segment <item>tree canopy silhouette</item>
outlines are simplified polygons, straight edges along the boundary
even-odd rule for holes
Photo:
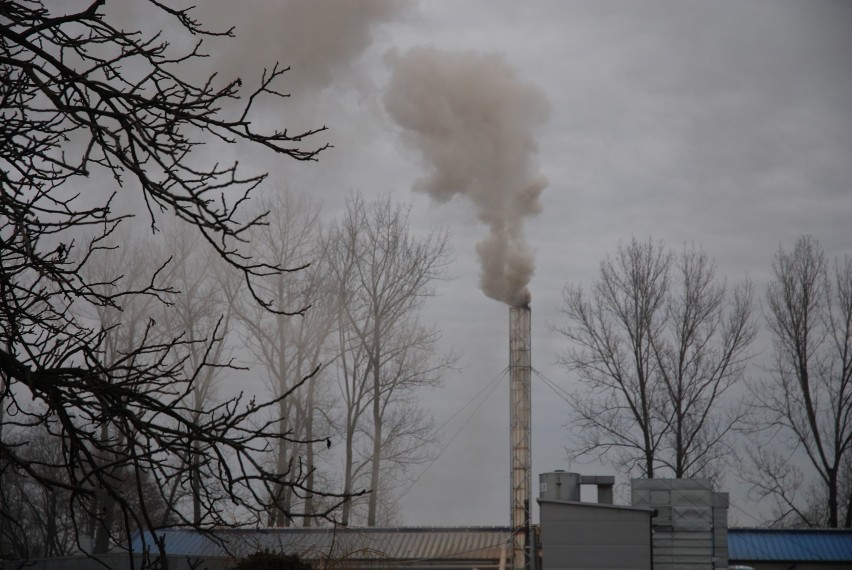
[[[275,411],[287,392],[263,402],[237,396],[204,410],[193,409],[192,389],[201,369],[212,362],[203,359],[187,374],[183,347],[191,343],[209,351],[219,333],[200,339],[177,332],[169,338],[157,333],[151,320],[137,332],[131,345],[107,357],[107,339],[120,332],[121,322],[106,324],[92,317],[100,308],[121,309],[139,297],[165,304],[176,291],[164,278],[168,260],[151,268],[144,279],[127,280],[119,262],[110,276],[93,278],[86,267],[118,246],[112,235],[129,214],[118,209],[117,191],[142,194],[152,230],[161,216],[173,216],[192,227],[232,269],[241,273],[255,301],[272,311],[271,301],[256,294],[252,279],[290,269],[252,259],[245,246],[247,230],[264,222],[264,215],[242,218],[240,206],[266,175],[244,171],[236,163],[207,162],[197,151],[200,144],[242,143],[299,161],[314,160],[326,145],[302,146],[322,128],[296,133],[260,130],[250,119],[259,101],[284,97],[278,86],[287,70],[277,65],[262,72],[258,87],[244,94],[241,79],[222,81],[215,75],[199,82],[184,78],[189,65],[198,61],[205,36],[232,35],[232,30],[207,31],[189,9],[175,9],[151,0],[145,6],[173,20],[168,33],[189,34],[199,42],[180,54],[161,33],[149,34],[117,27],[104,12],[104,0],[97,0],[81,11],[54,14],[39,0],[0,2],[0,359],[0,477],[12,473],[47,491],[61,491],[74,515],[78,545],[93,520],[115,544],[134,529],[187,523],[201,528],[254,521],[273,489],[285,484],[297,493],[317,493],[305,485],[306,472],[270,470],[261,457],[272,441],[290,436],[278,432]],[[190,449],[194,461],[206,464],[203,487],[192,491],[202,505],[194,518],[173,507],[165,520],[148,509],[151,490],[164,492],[176,480],[189,489],[193,469],[187,459]],[[59,442],[60,453],[36,460],[19,436],[37,426]],[[0,508],[0,555],[9,543],[2,538],[27,530],[10,504]],[[99,199],[98,187],[106,181],[116,189]]]

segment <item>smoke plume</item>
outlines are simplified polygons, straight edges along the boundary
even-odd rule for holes
[[[496,54],[452,53],[430,48],[415,48],[403,54],[391,54],[388,59],[394,69],[385,101],[386,110],[403,129],[405,140],[421,153],[428,174],[416,182],[415,188],[444,203],[458,194],[467,196],[476,206],[479,219],[488,225],[490,234],[476,245],[481,267],[481,288],[487,296],[513,306],[529,304],[528,284],[534,272],[533,254],[523,238],[523,221],[540,211],[539,197],[548,182],[538,171],[536,157],[538,148],[532,132],[547,118],[549,106],[541,90],[521,80],[502,56]]]
[[[292,70],[286,77],[286,90],[295,96],[307,92],[320,90],[331,84],[337,75],[349,73],[351,65],[371,46],[377,27],[402,18],[411,10],[410,4],[401,0],[356,0],[341,2],[326,0],[260,0],[236,9],[233,0],[208,0],[203,3],[204,22],[216,29],[226,29],[233,25],[238,41],[226,41],[213,52],[212,62],[216,70],[229,77],[244,75],[247,62],[252,62],[254,67],[278,61]]]

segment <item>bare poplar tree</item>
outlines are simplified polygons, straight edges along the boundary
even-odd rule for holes
[[[586,394],[575,394],[571,402],[575,417],[571,422],[578,428],[573,434],[576,445],[569,452],[577,456],[592,454],[612,455],[626,471],[631,472],[638,467],[644,476],[651,478],[655,475],[657,457],[666,433],[665,419],[659,412],[660,404],[665,398],[652,339],[664,330],[665,297],[670,287],[671,255],[659,244],[638,242],[635,238],[628,245],[619,247],[614,257],[607,256],[600,266],[600,275],[589,297],[580,286],[565,287],[562,312],[568,318],[569,326],[558,330],[574,345],[559,359],[563,365],[578,372],[585,384]]]
[[[665,400],[662,413],[667,430],[665,445],[666,452],[659,461],[677,478],[697,475],[714,476],[733,450],[726,439],[744,415],[745,405],[720,406],[720,399],[730,388],[739,383],[741,388],[746,363],[751,356],[749,349],[757,333],[757,326],[752,316],[753,286],[748,280],[738,285],[728,294],[725,283],[716,278],[716,268],[705,252],[694,246],[687,246],[674,261],[671,289],[666,296],[665,331],[651,340],[665,390]]]
[[[201,415],[214,401],[216,394],[216,382],[228,369],[233,367],[228,337],[232,330],[232,305],[228,303],[220,286],[218,276],[225,268],[218,269],[222,261],[218,254],[204,242],[200,235],[184,225],[166,224],[157,248],[150,241],[147,257],[155,257],[148,265],[156,264],[156,256],[170,262],[164,271],[164,280],[169,283],[172,291],[167,297],[168,305],[158,305],[156,314],[156,329],[161,337],[172,335],[187,341],[174,351],[173,357],[181,363],[181,374],[186,379],[192,379],[192,390],[188,398],[193,411],[188,419],[197,424]],[[208,514],[204,509],[202,477],[215,478],[209,471],[209,466],[202,464],[203,456],[198,452],[199,442],[193,440],[190,451],[184,460],[191,472],[189,483],[193,524],[200,525]],[[178,507],[180,480],[171,483],[168,504],[170,510]]]
[[[322,147],[305,150],[302,142],[316,132],[265,131],[250,121],[255,103],[282,95],[275,88],[286,70],[276,66],[265,72],[255,91],[241,94],[241,81],[211,78],[196,85],[180,75],[199,55],[198,47],[179,54],[160,36],[118,29],[103,13],[104,0],[96,0],[83,10],[54,15],[38,0],[0,2],[0,267],[0,365],[4,436],[0,443],[0,464],[47,488],[66,489],[71,510],[92,514],[95,494],[103,491],[117,506],[124,535],[136,528],[157,529],[160,519],[147,493],[165,491],[173,480],[188,485],[193,471],[183,461],[190,449],[214,478],[199,481],[206,516],[201,525],[177,512],[172,523],[207,527],[235,524],[229,513],[239,512],[244,523],[257,522],[273,489],[281,485],[309,493],[305,479],[294,471],[283,475],[263,462],[271,442],[289,438],[278,431],[274,413],[287,394],[268,400],[247,400],[237,396],[200,411],[192,400],[197,374],[187,376],[180,350],[195,344],[212,351],[216,339],[160,338],[148,322],[131,349],[110,360],[104,350],[108,330],[92,319],[79,316],[103,307],[122,309],[133,299],[144,298],[167,304],[172,290],[158,267],[137,288],[123,281],[121,264],[106,281],[92,281],[84,270],[126,216],[118,212],[110,196],[100,199],[92,189],[101,182],[139,193],[147,207],[152,227],[163,210],[196,230],[224,261],[243,275],[247,293],[254,294],[253,281],[286,269],[245,255],[247,230],[263,221],[263,216],[243,217],[241,204],[264,178],[263,174],[244,175],[235,162],[208,163],[194,151],[198,145],[239,142],[296,160],[313,160]],[[6,441],[6,432],[40,426],[62,442],[62,459],[57,471],[43,472],[21,448]],[[209,35],[187,9],[175,9],[153,0],[143,6],[172,18],[180,30],[198,39]],[[2,515],[13,526],[20,513],[4,504]],[[143,535],[160,553],[165,549],[155,532]],[[269,308],[273,300],[254,295],[256,301]],[[100,437],[103,423],[110,424],[110,436]],[[205,357],[196,371],[214,363]]]
[[[341,354],[338,363],[345,408],[342,430],[347,443],[344,488],[351,491],[361,475],[369,475],[366,524],[375,527],[379,518],[379,505],[388,499],[389,470],[426,459],[427,444],[435,438],[430,421],[416,405],[416,390],[437,385],[443,371],[454,363],[454,356],[438,354],[439,332],[422,326],[417,315],[427,297],[433,295],[432,282],[440,277],[448,259],[446,233],[433,232],[421,237],[413,236],[408,227],[408,210],[394,204],[386,197],[370,203],[355,195],[349,202],[345,217],[326,237],[326,257],[338,295],[338,334]],[[360,432],[367,439],[359,461],[356,438]],[[345,505],[342,522],[349,523],[350,509]]]
[[[767,289],[768,325],[773,337],[775,357],[771,378],[759,384],[755,392],[758,425],[769,439],[781,445],[773,448],[765,444],[751,450],[755,470],[746,476],[761,497],[774,499],[778,509],[776,523],[852,528],[852,506],[849,489],[852,460],[852,259],[848,256],[829,263],[819,242],[811,236],[801,236],[790,251],[780,248],[773,261],[774,278]],[[797,465],[796,457],[806,457],[805,465],[818,476],[818,484],[809,487],[810,476]]]
[[[142,290],[152,275],[165,265],[167,258],[158,259],[152,249],[153,243],[147,239],[136,240],[127,232],[117,232],[111,236],[111,244],[93,254],[81,271],[100,294],[111,295],[120,287],[132,290]],[[143,337],[158,337],[153,317],[160,309],[156,296],[139,295],[128,298],[120,305],[93,305],[94,317],[102,333],[100,337],[103,362],[107,367],[116,366],[130,356],[130,368],[138,364],[133,356]],[[99,484],[94,487],[94,495],[88,516],[82,525],[91,544],[86,549],[98,554],[109,551],[111,538],[120,534],[120,507],[104,485]],[[120,456],[126,445],[121,431],[106,418],[98,425],[100,443],[111,448],[108,460],[101,460],[102,468],[109,471],[109,477],[115,481],[128,480],[127,468]],[[116,280],[116,266],[125,266],[124,274]],[[58,445],[61,441],[53,437],[53,444]]]
[[[252,253],[255,258],[288,269],[286,273],[271,275],[256,281],[255,290],[259,295],[277,300],[274,313],[254,304],[241,302],[238,293],[225,283],[219,283],[230,292],[232,309],[246,332],[246,344],[257,363],[261,365],[266,382],[276,397],[281,397],[278,413],[278,432],[292,436],[287,440],[278,440],[275,451],[275,469],[280,473],[301,472],[311,486],[317,475],[316,455],[326,449],[329,429],[319,408],[334,405],[322,399],[320,381],[324,368],[333,358],[328,345],[335,326],[333,300],[329,298],[325,266],[321,260],[319,204],[305,196],[282,190],[262,199],[259,204],[260,212],[269,212],[269,223],[252,231]],[[268,526],[290,526],[293,522],[291,516],[293,503],[300,499],[307,514],[313,512],[315,499],[311,493],[298,498],[290,487],[280,484],[269,498]],[[312,517],[306,516],[301,523],[310,527]]]
[[[558,329],[572,345],[559,359],[564,366],[579,373],[584,388],[572,397],[572,456],[611,457],[625,472],[639,472],[650,479],[663,470],[676,477],[711,475],[728,450],[726,439],[740,414],[722,408],[722,396],[742,378],[749,347],[757,330],[751,316],[751,286],[746,282],[728,295],[725,284],[716,278],[716,268],[701,249],[689,246],[676,256],[661,243],[641,242],[634,238],[600,263],[600,274],[589,295],[579,286],[566,286],[562,311],[569,323]]]

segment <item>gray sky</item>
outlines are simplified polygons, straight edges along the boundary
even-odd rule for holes
[[[430,165],[384,108],[393,66],[413,48],[429,48],[456,57],[501,58],[521,83],[540,93],[550,111],[530,122],[527,166],[550,182],[539,195],[540,214],[524,218],[525,243],[536,260],[531,282],[534,368],[568,391],[577,379],[553,364],[564,344],[548,327],[557,322],[562,287],[567,283],[590,283],[603,256],[632,235],[657,238],[676,248],[691,241],[703,245],[731,284],[750,274],[762,299],[773,253],[805,232],[817,237],[831,256],[852,252],[852,3],[841,1],[552,1],[436,0],[417,4],[390,0],[331,2],[199,2],[198,17],[215,25],[237,25],[237,40],[213,47],[209,65],[228,77],[280,61],[289,66],[291,98],[262,120],[291,128],[326,125],[331,129],[315,140],[334,144],[316,164],[281,163],[259,155],[240,156],[240,161],[271,170],[270,186],[284,185],[319,196],[331,216],[352,189],[370,196],[386,193],[413,205],[412,222],[416,231],[439,225],[449,228],[456,259],[450,269],[452,280],[439,284],[440,296],[429,303],[423,317],[443,330],[445,343],[464,352],[462,371],[447,376],[444,387],[422,398],[440,425],[505,370],[508,352],[508,309],[480,291],[476,244],[489,234],[481,213],[466,196],[458,195],[441,204],[412,189],[428,176]],[[424,472],[402,499],[402,522],[413,525],[472,525],[509,524],[508,380],[505,376],[492,396],[472,415],[480,400],[460,412],[444,429],[442,455]],[[563,468],[589,473],[612,473],[608,466],[567,465],[563,448],[567,407],[544,383],[534,377],[533,485],[535,493],[538,473]],[[758,512],[731,480],[733,523],[756,524],[744,511]],[[770,349],[763,334],[757,348],[767,357]],[[763,374],[756,362],[749,374]]]

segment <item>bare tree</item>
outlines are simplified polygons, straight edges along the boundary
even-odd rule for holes
[[[416,390],[438,384],[443,371],[454,362],[455,356],[438,354],[439,332],[422,326],[417,316],[425,299],[433,294],[432,282],[441,276],[448,259],[446,234],[437,231],[418,238],[409,232],[407,210],[392,203],[388,196],[369,204],[356,195],[350,201],[343,221],[331,229],[326,239],[326,257],[338,295],[341,387],[345,404],[343,432],[347,443],[344,488],[351,490],[359,475],[369,473],[369,489],[366,522],[369,527],[377,524],[382,491],[388,491],[387,467],[408,465],[425,459],[426,444],[434,438],[428,417],[416,411]],[[356,436],[360,431],[368,440],[361,463],[356,458]],[[350,510],[344,506],[343,523],[349,523]]]
[[[8,463],[2,462],[0,466],[4,481],[0,488],[0,496],[5,504],[13,505],[17,512],[16,517],[9,517],[4,512],[0,518],[0,533],[3,537],[4,550],[0,554],[1,558],[22,559],[71,555],[76,549],[76,537],[73,532],[79,521],[72,520],[71,513],[65,506],[70,495],[65,489],[41,485],[34,479],[12,469]],[[25,434],[20,432],[7,440],[8,444],[19,447],[24,455],[37,466],[38,471],[46,476],[61,477],[62,452],[61,441],[47,434],[45,429],[38,427]]]
[[[85,277],[100,294],[109,295],[115,291],[115,267],[122,264],[127,268],[120,279],[123,286],[132,290],[142,290],[151,275],[164,265],[166,257],[158,260],[152,250],[152,242],[147,239],[138,240],[124,232],[116,232],[112,237],[112,246],[95,252],[81,270]],[[132,368],[135,363],[132,356],[143,335],[157,335],[152,326],[152,316],[158,312],[159,305],[155,296],[140,295],[127,298],[121,305],[93,305],[94,317],[102,333],[100,337],[103,362],[109,367],[121,362],[130,356]],[[86,536],[93,543],[86,549],[98,554],[107,552],[120,517],[119,506],[103,485],[96,485],[89,514],[82,526]],[[113,426],[107,418],[98,425],[100,443],[110,446],[112,459],[102,462],[102,468],[107,471],[114,481],[126,480],[124,461],[116,461],[115,455],[124,449],[123,434]]]
[[[174,351],[173,357],[182,363],[182,376],[192,380],[192,390],[189,396],[189,403],[193,411],[189,421],[197,423],[201,413],[213,403],[216,395],[216,382],[223,373],[233,367],[228,340],[232,327],[232,306],[223,294],[218,277],[226,268],[217,269],[223,262],[214,250],[205,246],[200,236],[185,225],[167,224],[158,248],[147,251],[147,257],[157,256],[170,261],[163,278],[169,283],[174,292],[167,297],[168,306],[157,305],[156,328],[163,335],[174,334],[187,341]],[[193,523],[199,525],[208,514],[203,511],[201,494],[203,489],[201,477],[216,477],[207,472],[210,468],[202,463],[202,456],[197,451],[200,442],[192,441],[190,454],[184,459],[191,470],[190,482]],[[169,508],[177,507],[180,481],[174,481],[171,486]]]
[[[279,404],[279,434],[294,434],[299,441],[278,440],[275,452],[275,466],[281,474],[297,467],[311,485],[317,474],[316,454],[327,448],[328,426],[319,427],[326,417],[317,408],[333,406],[321,398],[319,380],[333,355],[327,354],[329,341],[335,325],[333,299],[328,298],[329,287],[325,284],[326,269],[321,259],[320,242],[319,204],[302,195],[283,190],[261,200],[259,209],[270,212],[270,223],[252,231],[253,256],[268,263],[288,268],[288,272],[268,276],[256,282],[256,292],[276,300],[275,312],[267,311],[255,304],[241,302],[237,291],[225,282],[223,289],[230,292],[231,306],[246,332],[246,345],[262,368],[268,385],[275,396],[289,395]],[[268,518],[268,526],[290,526],[292,507],[296,499],[292,488],[281,485],[273,490]],[[314,496],[307,494],[301,498],[306,514],[314,511]],[[289,315],[294,307],[311,307],[305,313]],[[305,526],[311,526],[312,516],[302,519]],[[318,449],[315,444],[318,439],[324,439]]]
[[[0,463],[4,476],[0,496],[17,511],[14,516],[0,516],[0,532],[4,537],[3,557],[18,560],[67,556],[83,551],[98,554],[106,552],[105,542],[113,535],[121,532],[121,521],[113,500],[101,489],[95,489],[95,500],[84,509],[74,508],[71,491],[66,487],[47,484],[15,469],[11,463]],[[67,477],[62,440],[54,435],[46,426],[40,425],[26,430],[17,430],[7,443],[20,449],[21,453],[45,479],[63,481],[69,486],[71,482]],[[128,495],[132,508],[138,510],[138,505],[131,504],[139,499],[133,488],[138,483],[144,488],[147,498],[147,508],[154,512],[166,510],[153,486],[153,480],[144,474],[130,474],[126,468],[116,469],[114,465],[107,465],[111,480]]]
[[[268,468],[263,460],[271,443],[291,436],[279,433],[274,412],[288,393],[267,401],[234,397],[202,410],[193,401],[198,373],[186,374],[185,348],[204,347],[197,373],[211,364],[217,336],[193,340],[179,334],[163,339],[149,320],[131,347],[110,359],[104,348],[110,329],[82,315],[104,307],[121,310],[137,297],[167,304],[174,291],[157,266],[137,288],[122,278],[121,264],[107,280],[93,282],[84,270],[123,220],[109,196],[101,200],[90,188],[100,182],[127,183],[145,199],[152,226],[164,210],[195,229],[226,263],[243,274],[247,291],[268,308],[273,301],[256,295],[252,282],[285,269],[247,256],[244,237],[264,216],[242,217],[240,205],[265,175],[243,175],[234,163],[207,164],[193,149],[200,144],[243,142],[295,160],[312,160],[322,148],[304,150],[301,142],[316,132],[259,131],[250,120],[253,105],[262,98],[279,96],[275,86],[285,71],[277,66],[265,72],[257,90],[242,96],[239,79],[222,83],[214,77],[198,85],[185,80],[179,74],[199,56],[198,47],[180,55],[161,38],[116,28],[102,13],[104,0],[97,0],[84,10],[54,16],[37,0],[0,2],[0,204],[0,366],[4,432],[41,426],[62,442],[61,476],[41,470],[20,447],[0,439],[0,459],[4,466],[44,487],[68,491],[70,508],[100,516],[91,506],[96,493],[103,492],[118,506],[118,523],[125,534],[136,528],[155,529],[161,520],[146,495],[152,487],[162,493],[175,480],[189,487],[194,471],[183,462],[190,450],[212,477],[198,482],[205,514],[201,527],[257,521],[273,488],[283,485],[309,493],[303,475]],[[173,18],[183,31],[200,38],[208,34],[187,10],[173,9],[153,0],[146,6]],[[171,524],[197,524],[177,511]],[[4,515],[13,525],[18,513],[4,504]],[[144,534],[164,553],[163,546],[155,534]],[[123,473],[130,481],[116,480],[115,473]],[[111,429],[101,438],[104,423]]]
[[[564,366],[579,373],[585,388],[571,399],[574,444],[568,451],[575,457],[590,455],[611,457],[628,473],[637,471],[651,479],[662,469],[676,477],[711,475],[728,450],[726,439],[740,413],[722,409],[722,396],[742,378],[749,347],[757,331],[751,316],[751,286],[746,282],[728,295],[725,284],[716,278],[716,268],[702,250],[691,245],[675,256],[660,243],[640,242],[635,238],[600,263],[600,275],[589,295],[579,286],[566,286],[562,311],[569,325],[558,329],[573,345],[559,359]]]
[[[752,316],[753,288],[749,280],[737,285],[728,296],[725,284],[716,278],[716,268],[705,252],[694,246],[687,246],[675,260],[672,285],[666,299],[666,334],[653,338],[653,347],[666,394],[663,416],[668,429],[666,440],[667,453],[659,461],[677,477],[718,475],[715,470],[732,452],[726,438],[743,416],[744,406],[720,406],[720,399],[730,388],[743,380],[745,364],[751,356],[748,350],[758,331]]]
[[[46,557],[69,555],[81,549],[96,554],[107,553],[112,538],[121,532],[121,512],[118,504],[103,485],[93,482],[90,499],[81,501],[77,508],[72,507],[74,495],[66,486],[73,483],[67,476],[62,440],[47,414],[45,424],[33,423],[23,429],[14,422],[11,427],[18,427],[11,442],[45,479],[62,481],[63,485],[47,484],[15,469],[13,463],[7,463],[8,471],[3,470],[3,501],[18,513],[15,517],[6,517],[6,511],[0,513],[0,526],[10,547],[6,554],[13,558]],[[80,318],[90,318],[101,329],[100,346],[104,363],[118,363],[132,354],[142,334],[147,330],[156,299],[150,296],[135,296],[123,302],[120,311],[117,306],[94,306],[92,314],[78,314]],[[153,271],[159,267],[146,240],[135,242],[126,234],[119,241],[123,244],[121,260],[116,249],[99,250],[80,271],[95,289],[110,289],[116,265],[122,260],[128,272],[120,279],[131,289],[143,287]],[[108,419],[96,426],[98,439],[110,452],[103,451],[110,459],[101,458],[99,467],[115,486],[130,492],[127,506],[137,510],[126,458],[115,457],[123,451],[122,433],[113,427]],[[147,488],[147,507],[154,513],[160,503],[148,485],[149,479],[141,473],[139,478]]]
[[[767,289],[768,323],[773,337],[775,357],[771,378],[760,384],[755,391],[758,425],[769,440],[780,443],[780,447],[773,448],[765,444],[751,451],[755,470],[746,476],[761,497],[775,499],[778,510],[776,523],[852,528],[852,507],[848,485],[852,460],[852,259],[848,256],[829,263],[819,242],[811,236],[801,236],[790,252],[780,248],[773,261],[774,278]],[[819,484],[809,488],[806,469],[815,471]],[[802,453],[806,459],[803,468],[795,463]]]

